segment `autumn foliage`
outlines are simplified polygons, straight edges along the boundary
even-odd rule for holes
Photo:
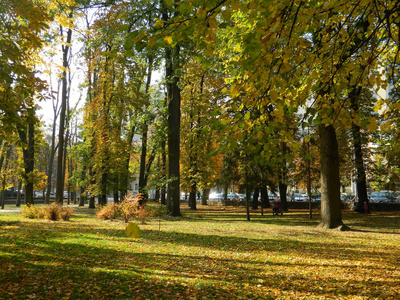
[[[143,223],[145,223],[146,219],[154,215],[153,211],[146,208],[146,203],[142,203],[143,197],[140,193],[135,197],[128,195],[121,203],[113,203],[105,205],[99,208],[96,214],[97,218],[100,218],[106,220],[111,220],[120,219],[126,223],[135,218],[139,220]]]

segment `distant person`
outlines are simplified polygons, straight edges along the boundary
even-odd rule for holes
[[[368,203],[365,201],[363,206],[364,212],[364,213],[368,214],[366,213],[369,213],[369,210]]]
[[[283,215],[282,211],[281,210],[281,202],[279,197],[278,197],[273,207],[273,215],[277,215],[279,214]]]

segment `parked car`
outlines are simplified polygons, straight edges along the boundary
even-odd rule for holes
[[[372,192],[370,195],[370,202],[375,203],[395,203],[399,197],[400,196],[396,193],[391,191],[381,191],[377,192]]]
[[[209,198],[211,200],[222,200],[223,198],[223,194],[221,193],[210,193]]]
[[[321,201],[321,194],[319,193],[315,193],[317,194],[312,195],[312,201],[319,202]]]
[[[18,195],[18,190],[16,190],[12,188],[13,189],[6,189],[5,192],[6,197],[11,198],[16,198]],[[20,189],[20,193],[21,197],[24,197],[25,195],[22,189],[21,191]]]
[[[294,201],[308,201],[308,195],[299,193],[296,193],[293,195]]]
[[[269,194],[268,193],[268,197],[269,201],[275,201],[277,199],[277,195],[273,193]]]

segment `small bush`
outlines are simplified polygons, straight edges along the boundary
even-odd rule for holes
[[[22,215],[27,218],[32,219],[42,219],[45,217],[46,213],[47,212],[43,209],[45,208],[40,208],[36,206],[32,205],[22,206]]]
[[[140,206],[137,212],[137,217],[141,222],[141,224],[145,224],[148,217],[150,217],[154,216],[154,211],[146,208],[146,206]]]
[[[57,203],[53,203],[51,204],[45,208],[46,210],[46,219],[53,221],[56,221],[60,219],[61,215],[61,205],[55,204]]]
[[[146,208],[143,199],[143,195],[139,194],[134,197],[130,194],[131,195],[127,195],[123,201],[119,203],[115,203],[103,206],[96,214],[97,217],[107,220],[111,220],[119,218],[123,220],[126,224],[127,223],[134,218],[138,218],[143,224],[147,218],[155,215],[154,210],[150,210]]]
[[[71,207],[61,207],[61,218],[65,221],[69,221],[70,218],[74,211],[75,210]]]
[[[128,221],[130,220],[136,216],[139,208],[139,201],[136,197],[134,200],[130,200],[126,199],[119,204],[120,206],[120,214],[122,218],[122,220],[126,223],[130,222]]]
[[[119,204],[117,203],[107,205],[99,207],[101,208],[97,211],[96,216],[97,218],[101,218],[107,220],[113,220],[119,217]]]
[[[33,205],[27,206],[22,206],[22,215],[27,218],[34,219],[45,219],[53,221],[59,220],[60,218],[68,222],[70,218],[74,211],[72,207],[64,207],[55,203],[53,203],[47,206],[39,207]]]
[[[163,205],[159,205],[161,206],[154,207],[150,207],[146,206],[146,209],[151,211],[152,212],[152,216],[156,217],[160,217],[166,214],[166,207]]]

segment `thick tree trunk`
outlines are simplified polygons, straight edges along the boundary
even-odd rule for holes
[[[85,190],[82,186],[80,189],[79,205],[81,207],[83,207],[85,203],[85,197],[86,199]]]
[[[278,185],[279,190],[279,194],[281,202],[281,210],[284,211],[288,211],[287,198],[287,185],[285,182],[281,181],[279,181],[279,187]]]
[[[210,190],[211,189],[207,188],[203,190],[203,192],[201,204],[204,205],[208,205],[209,196],[210,192]]]
[[[168,109],[168,118],[167,122],[168,126],[168,157],[169,161],[168,166],[168,180],[169,180],[167,196],[167,211],[173,216],[181,216],[180,207],[180,119],[181,91],[179,85],[179,74],[177,73],[180,63],[180,48],[178,44],[172,47],[168,45],[165,49],[166,78]],[[163,21],[168,21],[169,17],[168,9],[163,0],[162,3],[163,8],[162,17]],[[179,12],[175,11],[175,15]]]
[[[28,122],[27,133],[22,130],[18,130],[19,135],[22,142],[27,147],[23,149],[24,166],[25,188],[25,201],[26,205],[34,205],[33,193],[33,188],[34,188],[32,179],[30,178],[34,170],[34,150],[35,152],[34,145],[34,110],[29,108],[28,113]]]
[[[270,206],[268,195],[268,192],[266,184],[265,186],[264,184],[261,188],[261,204],[263,208],[269,208]]]
[[[258,210],[258,201],[260,193],[260,191],[259,187],[256,187],[254,191],[252,203],[252,209],[256,210],[257,208]]]
[[[119,203],[119,195],[117,190],[116,189],[113,193],[113,199],[114,203]]]
[[[197,209],[196,192],[197,186],[196,188],[196,183],[193,183],[191,186],[191,188],[189,196],[189,206],[191,210],[195,210]]]
[[[321,220],[319,227],[331,229],[334,228],[338,228],[342,230],[346,229],[342,221],[340,194],[339,158],[338,146],[335,129],[332,125],[326,126],[323,124],[319,126],[320,145],[321,163]]]
[[[358,205],[363,208],[365,201],[368,205],[369,200],[368,199],[366,177],[362,147],[361,127],[356,124],[352,123],[351,131],[353,138],[354,154],[356,173],[356,190],[358,201]],[[357,88],[353,88],[349,96],[352,111],[355,113],[359,113],[359,105],[358,103],[362,88],[358,86]]]

